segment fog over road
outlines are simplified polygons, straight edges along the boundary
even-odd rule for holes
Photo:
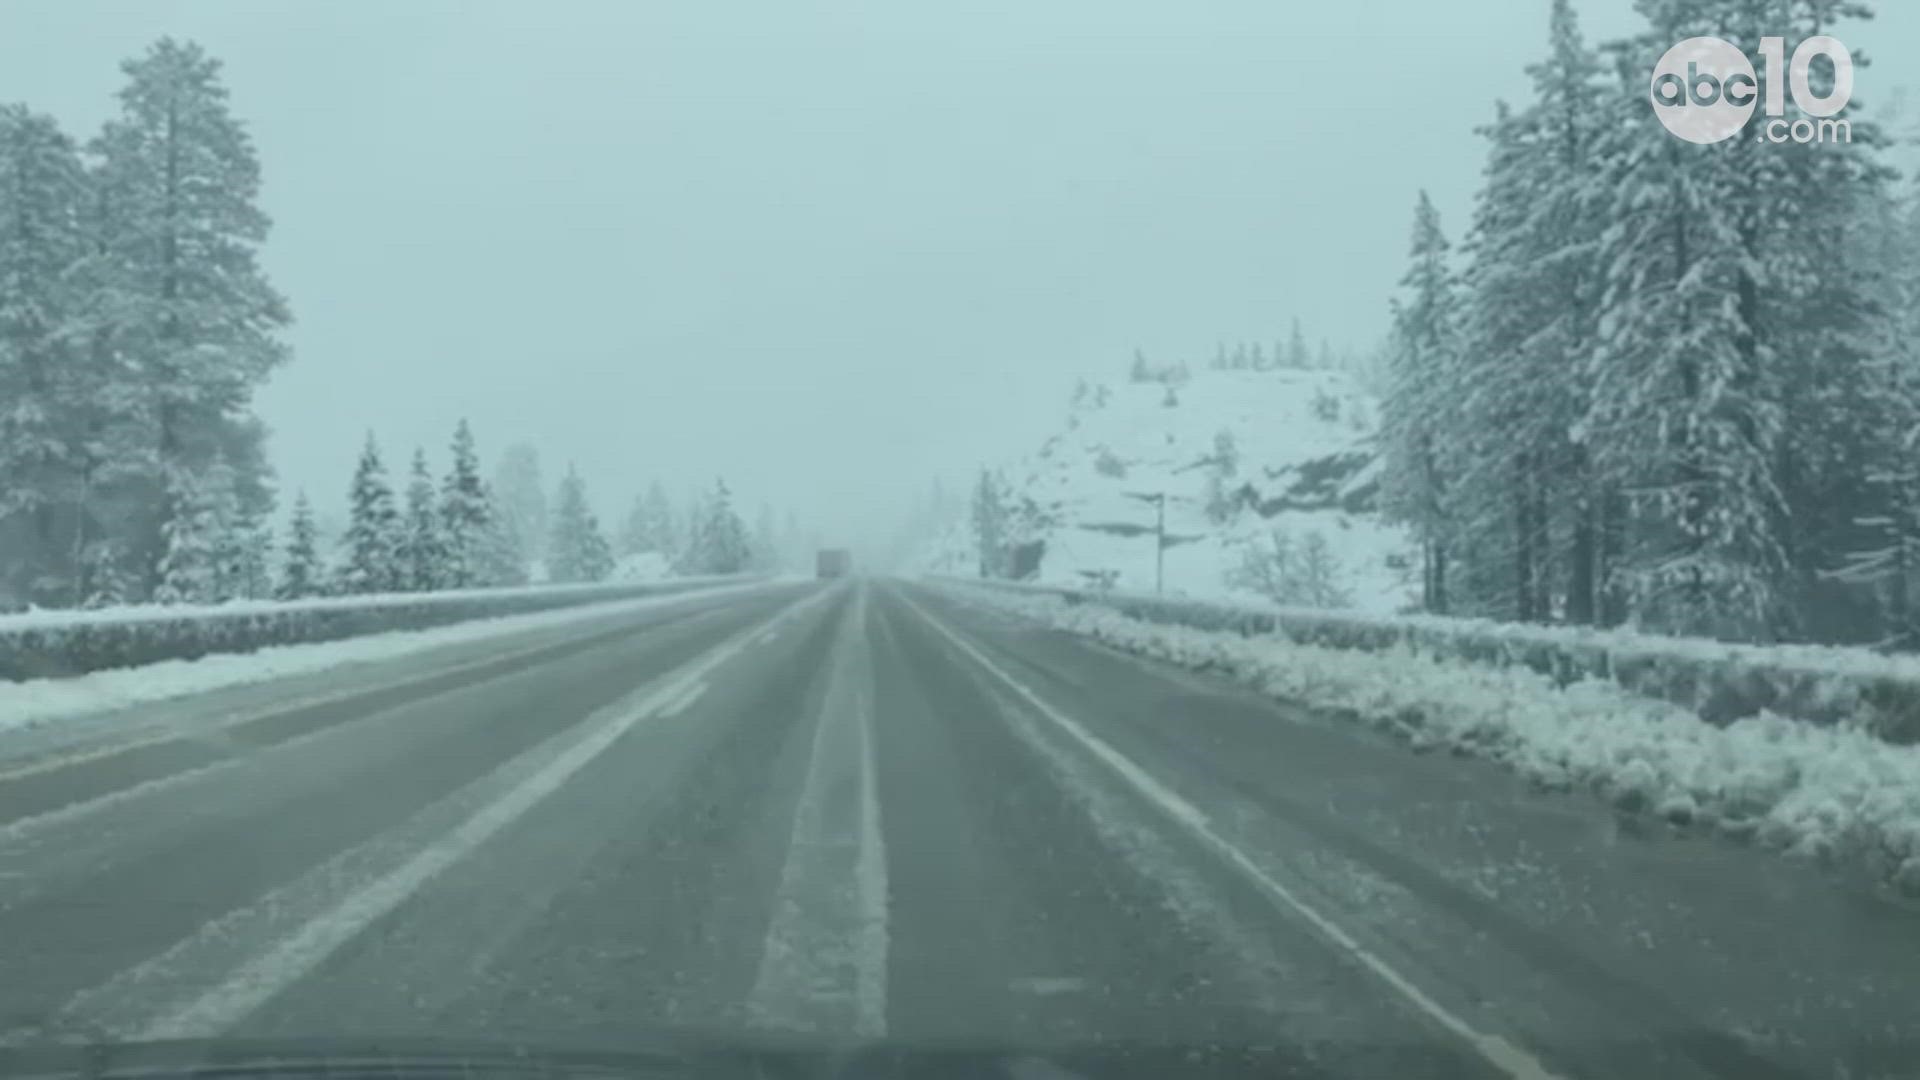
[[[854,578],[832,583],[785,582],[335,671],[172,702],[64,742],[18,735],[0,752],[0,1040],[14,1048],[53,1042],[329,1037],[640,1048],[676,1042],[930,1049],[951,1065],[977,1053],[1039,1057],[1081,1073],[1441,1077],[1778,1076],[1904,1069],[1920,1044],[1920,918],[1812,867],[1722,842],[1638,831],[1586,796],[1537,792],[1485,762],[1428,754],[1209,678],[1114,653],[915,582]]]

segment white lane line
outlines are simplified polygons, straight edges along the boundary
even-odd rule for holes
[[[686,687],[678,697],[662,708],[658,714],[659,718],[668,718],[676,716],[683,712],[698,700],[708,690],[708,684],[703,681],[698,681]]]
[[[888,928],[888,884],[877,785],[872,701],[872,660],[866,637],[866,590],[858,587],[836,639],[828,686],[814,731],[786,857],[749,1006],[749,1013],[760,1026],[880,1038],[886,1031]]]
[[[0,823],[0,854],[50,829],[61,828],[139,798],[199,782],[239,766],[262,753],[281,753],[329,737],[405,706],[387,706],[341,723],[330,724],[263,747],[224,750],[222,757],[69,804]],[[154,737],[44,763],[14,772],[0,772],[0,784],[38,773],[163,743],[204,744],[230,739],[232,729],[278,715],[405,687],[412,683],[444,677],[498,663],[507,663],[553,649],[558,642],[548,642],[528,648],[501,653],[349,691],[294,699],[266,709],[226,716],[208,728],[171,730]],[[692,616],[674,625],[683,628],[707,621],[724,611],[718,608]],[[705,689],[704,684],[666,715],[672,716],[693,703]],[[0,898],[0,912],[8,908],[7,902]]]
[[[1089,980],[1083,977],[1065,976],[1029,976],[1009,980],[1009,990],[1018,993],[1036,996],[1053,996],[1083,992],[1090,987]]]
[[[1364,946],[1336,922],[1274,878],[1245,853],[1218,835],[1203,811],[1161,783],[1119,751],[1058,710],[904,594],[897,596],[941,635],[1075,741],[1186,830],[1208,850],[1248,877],[1262,891],[1298,914],[1325,937],[1352,956],[1421,1013],[1458,1038],[1505,1075],[1516,1080],[1561,1080],[1541,1062],[1502,1036],[1479,1031],[1432,998],[1414,982]]]
[[[146,730],[136,736],[60,756],[50,757],[0,772],[0,784],[47,772],[60,770],[165,743],[198,741],[214,738],[228,730],[288,713],[402,688],[413,683],[448,676],[494,664],[507,663],[554,647],[556,642],[547,642],[518,650],[492,654],[372,684],[359,683],[347,690],[330,690],[278,702],[263,709],[243,710],[221,717],[204,727],[164,726]],[[178,699],[170,699],[163,704],[175,704]],[[123,793],[115,791],[103,799]]]
[[[745,651],[766,623],[726,641],[591,718],[509,761],[502,770],[540,758],[560,740],[575,740],[448,831],[423,844],[403,862],[333,902],[227,972],[216,984],[154,1014],[155,991],[203,968],[210,958],[226,954],[237,928],[256,920],[271,926],[280,907],[299,903],[296,897],[324,886],[353,851],[319,866],[303,878],[209,924],[160,955],[117,974],[105,984],[77,995],[62,1016],[77,1023],[126,1010],[144,1014],[143,1021],[104,1025],[123,1032],[125,1042],[217,1035],[317,968],[324,960],[433,879],[539,804],[641,720],[655,716],[719,666]],[[817,594],[782,610],[769,621],[777,623],[815,604]]]
[[[860,930],[856,946],[855,1034],[876,1038],[885,1036],[889,937],[888,914],[889,889],[877,786],[877,764],[870,685],[859,687],[858,710],[861,737],[859,846],[856,875]],[[860,594],[861,622],[864,627],[865,591]]]
[[[211,763],[142,782],[80,802],[14,820],[0,826],[0,854],[8,853],[44,834],[145,796],[159,794],[175,788],[202,781],[239,765],[243,758],[222,758]],[[272,749],[284,750],[338,731],[338,726],[309,733],[281,743]],[[11,906],[7,899],[0,899],[0,912]]]

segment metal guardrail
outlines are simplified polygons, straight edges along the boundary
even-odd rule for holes
[[[320,598],[285,602],[253,601],[214,606],[151,607],[118,611],[59,611],[0,617],[0,680],[19,681],[77,675],[95,671],[227,653],[244,653],[267,647],[338,640],[379,632],[425,629],[474,619],[515,615],[618,600],[670,595],[755,580],[756,574],[635,583],[467,590],[449,592]]]
[[[1815,646],[1758,646],[1612,630],[1541,626],[1423,615],[1385,616],[1343,611],[1263,607],[1068,586],[933,576],[925,580],[947,586],[1059,598],[1070,604],[1095,604],[1145,622],[1252,635],[1279,634],[1291,641],[1333,648],[1375,651],[1399,648],[1420,655],[1502,666],[1525,666],[1564,686],[1583,679],[1608,679],[1634,692],[1680,705],[1719,725],[1765,711],[1815,724],[1856,724],[1893,743],[1920,744],[1920,658],[1877,653],[1867,649]]]

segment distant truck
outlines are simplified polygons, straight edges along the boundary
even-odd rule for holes
[[[851,571],[851,555],[847,549],[822,549],[817,552],[817,577],[823,579],[846,577]]]

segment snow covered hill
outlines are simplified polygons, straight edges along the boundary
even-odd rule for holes
[[[1347,372],[1331,370],[1210,370],[1085,388],[1076,395],[1063,430],[1036,452],[997,469],[1016,541],[1039,541],[1039,582],[1082,585],[1108,577],[1115,588],[1151,591],[1155,586],[1155,504],[1140,497],[1166,493],[1165,590],[1171,594],[1239,600],[1280,599],[1288,603],[1392,613],[1411,604],[1410,581],[1417,580],[1417,551],[1402,530],[1381,523],[1376,510],[1375,402]],[[961,520],[942,533],[917,568],[928,573],[974,574],[978,568],[978,546],[971,521]],[[1266,588],[1257,587],[1243,570],[1248,552],[1265,553]]]

